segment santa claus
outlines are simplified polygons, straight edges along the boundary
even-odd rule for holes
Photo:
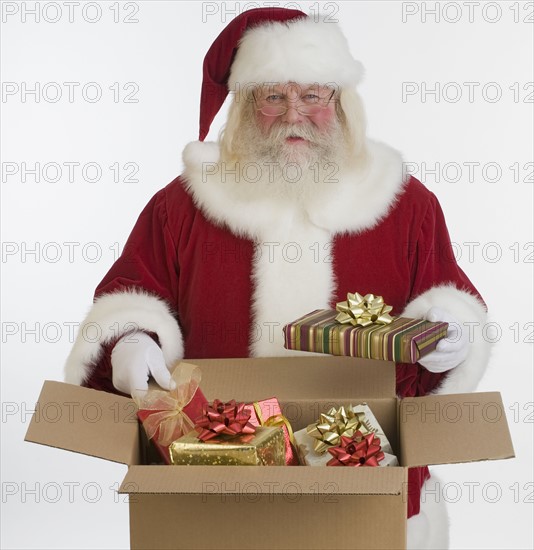
[[[364,110],[356,89],[364,69],[352,56],[340,27],[328,21],[313,19],[296,10],[268,8],[243,12],[224,29],[205,56],[200,118],[200,140],[184,148],[184,173],[158,192],[142,212],[120,256],[96,290],[94,303],[82,325],[66,366],[66,381],[98,389],[127,394],[146,390],[150,375],[165,389],[171,384],[169,369],[181,358],[297,355],[283,348],[283,325],[314,309],[332,308],[352,291],[379,294],[393,307],[393,314],[450,323],[448,338],[417,364],[396,364],[397,392],[400,397],[473,391],[488,362],[488,346],[479,332],[465,329],[484,326],[487,308],[474,287],[455,261],[443,214],[436,197],[414,178],[404,175],[402,157],[395,149],[366,137]],[[409,470],[408,548],[447,548],[448,540],[447,518],[442,498],[424,496],[425,484],[432,483],[427,467]],[[233,97],[225,128],[217,142],[204,143],[210,124],[230,91]],[[100,340],[84,337],[96,325]]]

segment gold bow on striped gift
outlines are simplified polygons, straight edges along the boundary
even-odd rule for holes
[[[348,293],[346,301],[337,303],[336,309],[339,313],[336,317],[336,321],[343,324],[349,323],[355,326],[367,326],[373,324],[389,324],[395,319],[388,314],[394,308],[384,303],[382,296],[377,296],[370,294],[363,296],[358,293]]]

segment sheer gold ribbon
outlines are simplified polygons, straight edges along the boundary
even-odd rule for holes
[[[350,438],[358,431],[367,434],[373,432],[372,428],[367,423],[364,412],[354,412],[351,405],[347,408],[341,406],[338,410],[334,406],[325,414],[321,414],[318,421],[307,426],[307,433],[316,440],[314,447],[315,452],[322,454],[329,448],[340,444],[342,436]]]
[[[363,296],[358,293],[348,293],[346,301],[337,303],[336,309],[339,313],[335,319],[340,323],[345,324],[349,323],[355,326],[367,326],[371,324],[389,324],[395,319],[388,314],[394,308],[385,304],[382,296],[377,296],[370,294]]]
[[[159,428],[157,442],[163,446],[167,446],[180,437],[194,429],[194,423],[183,410],[192,400],[200,384],[201,376],[200,368],[192,364],[182,362],[175,369],[172,375],[172,379],[176,384],[176,388],[170,391],[158,390],[149,390],[144,397],[137,396],[133,397],[139,409],[151,411],[158,411],[151,414],[144,420],[143,425],[149,438],[153,438]]]

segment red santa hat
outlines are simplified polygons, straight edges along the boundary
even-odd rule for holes
[[[328,84],[338,87],[354,86],[359,83],[363,74],[363,68],[360,62],[355,60],[350,53],[347,40],[337,25],[323,17],[310,17],[298,10],[271,7],[248,10],[233,19],[216,39],[205,56],[203,67],[203,81],[201,95],[199,140],[203,141],[207,135],[211,124],[230,91],[238,92],[252,84],[267,82],[294,82]]]

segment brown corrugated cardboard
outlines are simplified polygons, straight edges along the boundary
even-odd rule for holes
[[[345,357],[310,356],[306,357],[260,358],[256,359],[246,358],[237,360],[221,359],[188,360],[188,362],[197,364],[202,368],[203,376],[201,384],[204,394],[210,398],[215,395],[224,400],[231,399],[234,392],[243,389],[254,400],[261,399],[268,395],[276,395],[279,401],[291,401],[301,399],[320,399],[336,401],[340,398],[345,399],[363,398],[369,396],[378,398],[395,396],[395,372],[391,363],[371,360],[356,360]]]
[[[339,494],[348,495],[399,495],[404,479],[404,468],[385,468],[383,473],[374,468],[332,468],[316,469],[311,479],[309,469],[304,467],[290,467],[268,466],[253,468],[229,466],[218,466],[216,472],[211,466],[197,466],[193,468],[171,468],[166,465],[136,465],[130,467],[119,490],[120,493],[141,494],[170,494],[174,493],[189,494],[241,494],[245,483],[251,489],[255,487],[270,487],[270,494],[318,494],[335,496]],[[255,497],[251,490],[248,496]],[[271,481],[276,475],[276,482]],[[244,478],[243,472],[248,472]]]
[[[335,468],[224,466],[159,466],[142,464],[142,446],[131,400],[101,392],[55,382],[46,382],[27,434],[27,440],[130,464],[119,492],[130,494],[130,531],[132,548],[361,548],[406,548],[407,468],[403,467],[375,468]],[[332,406],[366,401],[373,411],[403,465],[473,461],[512,457],[513,450],[499,393],[480,393],[405,399],[399,402],[395,396],[395,367],[390,363],[339,357],[310,357],[294,358],[202,360],[187,360],[201,367],[203,375],[201,386],[208,399],[236,400],[249,402],[273,395],[277,396],[284,412],[296,430],[303,428]],[[465,414],[457,418],[451,415],[461,409]],[[54,409],[54,418],[44,412]]]
[[[505,411],[500,394],[496,392],[445,395],[403,399],[400,404],[399,417],[399,430],[401,445],[401,465],[411,466],[478,461],[484,456],[491,459],[508,458],[514,455],[513,447],[506,420]]]
[[[26,435],[26,440],[126,464],[134,464],[139,462],[140,445],[138,437],[139,431],[135,405],[131,399],[107,393],[53,381],[45,381],[37,403],[36,409]]]
[[[322,502],[323,495],[302,495],[293,502],[286,497],[273,499],[269,494],[262,494],[254,501],[241,498],[237,501],[226,498],[222,503],[219,494],[206,497],[199,495],[152,495],[136,495],[138,501],[130,506],[130,536],[132,549],[191,549],[195,548],[223,550],[228,549],[301,549],[305,550],[346,549],[378,549],[391,550],[405,548],[406,522],[401,496],[380,495],[376,496],[338,495],[328,503]]]
[[[403,548],[405,536],[405,516],[402,491],[405,487],[404,469],[396,468],[387,476],[376,476],[376,472],[363,469],[355,476],[340,467],[336,473],[323,469],[311,480],[303,468],[255,468],[245,480],[234,467],[226,467],[220,479],[211,482],[207,489],[203,484],[207,476],[213,477],[209,471],[183,473],[181,486],[192,492],[179,495],[136,493],[130,506],[131,520],[131,540],[139,543],[132,548],[316,548]],[[155,520],[160,525],[164,525],[155,538],[150,535]],[[369,533],[369,525],[390,524],[391,529],[374,529]],[[158,509],[153,514],[145,512],[150,505]],[[359,534],[366,539],[358,543]],[[190,525],[196,525],[196,530],[190,529]]]

